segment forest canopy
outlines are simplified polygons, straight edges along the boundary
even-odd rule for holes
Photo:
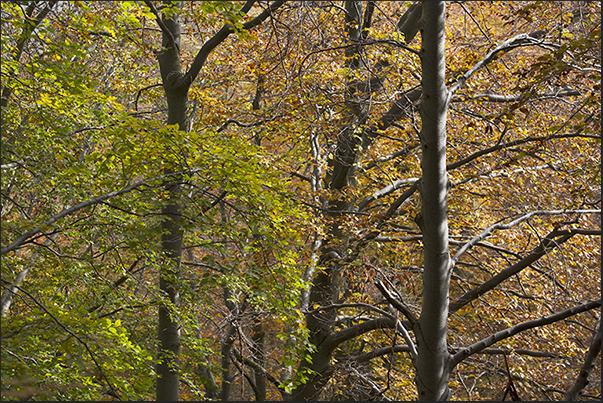
[[[1,400],[259,400],[395,400],[601,400],[601,3],[591,1],[142,1],[1,1]]]

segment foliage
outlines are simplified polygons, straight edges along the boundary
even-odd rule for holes
[[[370,26],[358,42],[351,41],[344,8],[353,2],[286,2],[259,26],[246,30],[243,25],[268,7],[261,1],[242,13],[245,2],[189,2],[181,8],[155,5],[164,19],[180,13],[180,59],[185,72],[199,51],[226,23],[234,29],[211,53],[188,92],[190,125],[185,132],[166,124],[167,106],[157,61],[163,35],[149,2],[2,2],[2,177],[2,247],[15,247],[2,255],[2,397],[6,400],[154,400],[158,305],[169,303],[159,287],[159,272],[165,268],[161,245],[162,208],[173,202],[164,185],[176,182],[184,240],[179,275],[172,279],[180,289],[180,304],[169,309],[181,328],[181,397],[187,400],[251,399],[258,396],[258,376],[267,382],[266,400],[280,400],[317,378],[311,363],[322,357],[310,318],[324,313],[331,337],[357,331],[328,354],[329,375],[320,397],[325,400],[416,399],[415,368],[408,341],[392,319],[408,320],[387,301],[377,285],[380,280],[418,318],[422,300],[423,240],[416,218],[421,209],[420,195],[411,186],[421,177],[418,98],[403,104],[421,84],[420,37],[405,40],[397,24],[410,2],[363,2],[365,13],[374,4]],[[600,298],[600,3],[590,2],[462,2],[447,4],[447,87],[452,90],[447,123],[449,243],[455,264],[451,280],[448,343],[452,353],[499,332]],[[574,381],[590,343],[600,310],[594,309],[511,336],[463,360],[452,370],[449,384],[454,400],[500,399],[511,378],[521,399],[560,399]],[[467,293],[535,254],[548,238],[553,239],[547,250],[501,283],[463,306],[457,305]],[[487,54],[521,33],[535,39],[516,42],[485,61]],[[333,292],[320,294],[318,277],[326,273],[333,276]],[[600,386],[594,381],[582,396],[600,397]],[[406,112],[388,122],[396,104],[405,105]],[[343,166],[346,170],[346,186],[333,185]],[[86,201],[91,202],[54,221],[58,215]],[[51,7],[32,30],[33,16]],[[590,378],[600,376],[600,358]],[[30,238],[18,238],[42,225]],[[379,318],[381,325],[361,331]]]

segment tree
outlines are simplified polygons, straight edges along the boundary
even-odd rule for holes
[[[164,49],[158,53],[167,101],[167,126],[161,127],[154,121],[137,121],[130,118],[140,116],[137,112],[125,114],[117,108],[118,123],[111,117],[103,128],[117,126],[112,134],[118,138],[101,138],[100,152],[93,153],[87,161],[93,163],[91,171],[94,183],[98,187],[97,174],[105,174],[102,185],[113,186],[116,156],[121,165],[125,178],[118,178],[118,182],[127,181],[122,189],[111,191],[67,207],[57,213],[51,212],[42,225],[25,231],[2,250],[3,254],[15,251],[33,243],[49,226],[67,218],[80,214],[88,208],[101,205],[141,219],[139,224],[152,227],[156,221],[147,219],[156,208],[160,207],[162,250],[157,250],[148,244],[153,240],[138,238],[148,262],[139,271],[149,265],[160,269],[159,299],[159,323],[160,355],[157,370],[158,374],[157,391],[158,398],[177,399],[180,385],[177,370],[180,345],[180,325],[174,316],[178,314],[180,288],[182,280],[179,270],[184,229],[183,214],[189,219],[206,215],[210,208],[227,199],[244,217],[244,224],[255,227],[254,232],[260,236],[270,231],[269,240],[280,237],[284,243],[288,239],[283,230],[273,225],[282,226],[283,215],[277,211],[269,213],[274,222],[268,222],[262,217],[263,227],[259,227],[257,219],[265,214],[246,211],[252,206],[236,205],[251,197],[251,192],[266,192],[265,186],[271,186],[276,196],[251,198],[248,203],[253,204],[267,203],[276,208],[280,198],[278,184],[274,183],[257,150],[238,147],[240,154],[236,156],[229,156],[229,150],[236,147],[232,144],[228,147],[203,134],[191,133],[184,138],[182,133],[188,131],[190,112],[187,106],[189,88],[211,51],[235,31],[253,28],[271,15],[282,3],[276,2],[244,24],[239,22],[241,16],[252,8],[255,2],[249,2],[240,10],[235,4],[218,9],[231,20],[216,35],[201,48],[194,63],[185,75],[180,72],[180,54],[178,9],[182,5],[165,3],[162,17],[150,1],[148,5],[151,14],[130,3],[124,3],[121,10],[125,13],[132,12],[143,20],[149,16],[157,20],[162,29]],[[190,203],[186,211],[182,205],[184,196],[181,192],[182,185],[202,188],[208,184],[213,187],[213,181],[225,186],[223,193],[197,211],[193,211],[200,205]],[[212,158],[204,158],[204,164],[191,169],[185,169],[187,164],[195,165],[195,155],[184,164],[181,157],[189,157],[190,147],[197,147],[201,144],[213,153]],[[76,4],[75,11],[63,7],[60,17],[81,18]],[[134,190],[145,190],[142,196],[120,202],[114,201],[117,197],[130,195]],[[156,177],[143,179],[130,183],[140,174],[148,175],[150,171],[158,167],[160,171]],[[90,262],[84,262],[83,266],[89,264],[96,269],[95,262],[100,255],[105,260],[106,252],[95,255],[91,246]],[[103,24],[99,19],[81,26],[82,31],[93,30],[92,24]],[[115,288],[131,277],[129,272],[115,281]],[[125,31],[133,24],[135,30],[140,28],[139,21],[128,19]],[[245,239],[246,234],[237,222],[235,230],[239,238]],[[73,175],[84,177],[81,165],[73,167]],[[13,296],[15,290],[20,290],[14,281],[5,296]],[[136,110],[141,92],[155,86],[151,85],[138,91],[134,105]],[[115,248],[118,262],[129,257]],[[111,393],[117,395],[117,391],[109,379],[105,377]],[[52,242],[64,230],[56,229],[51,235]],[[68,204],[71,195],[62,194],[60,200]],[[104,215],[97,212],[88,217],[97,220]],[[132,271],[141,259],[137,257],[128,271]],[[114,37],[114,33],[94,32],[102,36]],[[290,211],[282,204],[282,211],[296,215],[296,210]],[[88,309],[92,313],[97,311],[104,303]],[[84,127],[74,133],[88,131],[94,128]],[[167,260],[158,260],[157,253],[165,255]],[[123,16],[117,10],[117,21],[121,23]],[[144,143],[135,143],[130,136],[141,139]],[[125,231],[117,231],[127,239],[133,234],[126,235]],[[215,12],[215,5],[208,5],[206,9]],[[200,182],[192,181],[195,174],[201,178]],[[27,137],[18,139],[20,148]],[[243,177],[253,171],[257,177]],[[106,316],[119,312],[125,308],[118,308]],[[236,181],[229,186],[225,177]],[[216,169],[211,163],[221,164],[221,169]],[[103,140],[108,140],[109,147],[103,147]],[[108,11],[102,6],[98,9],[102,13]],[[240,178],[245,181],[243,185],[236,182]],[[43,298],[38,303],[44,308]],[[243,155],[245,162],[237,161]],[[65,112],[57,107],[58,114]],[[19,232],[19,228],[13,228],[14,233]],[[118,214],[117,221],[124,221]],[[88,291],[97,292],[92,286]],[[152,231],[143,235],[152,236]],[[274,298],[283,298],[278,293]],[[202,193],[212,196],[206,190]],[[17,330],[21,324],[15,323]],[[159,191],[162,186],[166,192]]]
[[[147,5],[157,17],[157,21],[163,32],[162,49],[158,55],[163,87],[166,93],[168,108],[167,125],[176,125],[178,130],[183,131],[187,130],[188,96],[189,88],[196,78],[211,51],[235,31],[235,26],[231,24],[226,25],[200,49],[188,71],[183,74],[181,70],[180,55],[180,25],[178,20],[179,10],[183,6],[182,2],[165,4],[167,11],[160,17],[152,2],[148,1]],[[160,289],[168,295],[170,303],[177,308],[179,303],[177,280],[180,276],[178,271],[182,252],[182,228],[179,222],[182,214],[178,184],[167,183],[168,201],[162,211],[164,218],[162,225],[162,247],[170,262],[166,266],[176,268],[168,269],[161,274]],[[179,399],[179,388],[177,367],[180,347],[179,326],[166,307],[161,306],[159,310],[159,330],[160,352],[165,355],[160,358],[158,369],[157,400],[175,401]],[[259,24],[270,16],[271,12],[282,5],[282,1],[270,5],[267,9],[255,18],[242,25],[241,29],[249,29]],[[240,14],[245,15],[251,8],[255,2],[250,0],[241,8]],[[166,175],[173,174],[175,168],[167,167]]]
[[[315,309],[309,311],[308,326],[315,336],[314,342],[317,346],[310,359],[302,364],[302,368],[310,368],[314,375],[303,385],[299,386],[293,395],[294,399],[317,399],[326,384],[336,369],[332,362],[332,354],[340,344],[379,328],[397,328],[408,343],[406,346],[400,345],[397,351],[408,351],[414,356],[414,341],[409,338],[408,333],[412,326],[405,329],[389,317],[374,318],[358,315],[357,320],[361,322],[336,331],[337,321],[336,309],[355,305],[346,303],[346,283],[341,277],[342,272],[358,270],[358,264],[375,268],[365,260],[358,263],[357,257],[370,241],[379,237],[383,223],[387,221],[414,192],[418,186],[413,185],[388,207],[382,216],[364,226],[350,225],[349,232],[342,231],[340,222],[353,220],[348,216],[344,219],[328,221],[329,235],[324,244],[324,257],[320,260],[327,270],[320,273],[313,284],[314,299],[310,299]],[[422,197],[422,209],[430,210],[430,217],[435,220],[437,231],[427,231],[424,227],[425,213],[421,214],[417,220],[422,230],[425,262],[423,267],[415,269],[421,273],[424,286],[421,297],[423,301],[420,320],[416,320],[413,313],[399,298],[394,297],[383,283],[375,283],[387,300],[408,318],[409,324],[413,324],[418,345],[425,347],[421,358],[416,357],[417,377],[420,396],[424,393],[429,399],[440,399],[448,397],[447,386],[451,373],[458,364],[468,357],[459,351],[453,355],[446,349],[446,324],[450,319],[446,318],[449,278],[459,258],[472,246],[484,239],[485,234],[492,234],[490,229],[472,239],[459,249],[447,268],[446,218],[433,212],[445,211],[446,182],[445,177],[437,167],[442,164],[443,152],[434,158],[438,162],[423,163],[423,176],[419,183],[426,181],[425,171],[433,170],[440,173],[440,177],[433,175],[435,184],[432,191],[439,197]],[[361,155],[378,135],[377,129],[384,130],[404,116],[404,100],[408,103],[415,101],[422,92],[415,92],[413,97],[403,97],[380,119],[376,119],[375,127],[369,126],[360,130],[363,136],[351,137],[345,129],[340,131],[333,155],[333,170],[327,177],[331,188],[341,189],[355,187],[354,173],[363,171],[358,168]],[[526,35],[518,35],[506,41],[486,54],[482,60],[455,77],[456,83],[451,85],[449,102],[455,102],[455,92],[474,74],[504,54],[518,47],[539,45],[537,39],[542,34],[535,31],[534,36]],[[499,284],[545,255],[548,248],[573,237],[573,231],[553,231],[529,256],[491,280],[467,293],[473,302],[484,289],[491,290],[490,285]],[[474,347],[480,346],[478,350],[471,348],[465,351],[473,353],[482,351],[493,343],[527,328],[552,322],[600,305],[599,301],[595,300],[553,315],[545,320],[539,321],[528,321],[521,325],[513,326],[511,331],[498,333],[487,343],[487,337],[480,343],[476,343]],[[374,6],[373,2],[368,2],[364,18],[360,18],[362,7],[352,2],[346,2],[346,23],[353,21],[352,25],[355,29],[347,29],[350,44],[346,52],[349,58],[349,50],[358,47],[360,26],[368,32],[368,27],[361,24],[371,21],[371,14]],[[528,143],[536,139],[517,140],[501,143],[508,129],[506,127],[494,147],[479,150],[469,157],[447,165],[448,170],[456,169],[481,156],[519,144]],[[385,197],[400,187],[415,182],[411,179],[396,181],[357,203],[364,210],[377,199]],[[397,25],[402,27],[408,43],[417,29],[412,28],[413,17],[415,24],[421,9],[420,5],[414,5],[402,17]],[[396,352],[396,347],[376,349],[371,353],[349,356],[346,360],[338,357],[337,362],[345,361],[349,366],[356,362]],[[509,228],[530,218],[534,214],[551,215],[563,213],[562,209],[557,211],[537,211],[523,216],[507,225],[500,226],[496,225],[490,228]],[[353,214],[353,202],[331,202],[330,212]],[[424,341],[421,337],[421,321],[427,326],[432,324],[439,332],[429,332],[433,339]],[[405,155],[416,146],[410,143],[408,147],[381,159],[385,161]],[[488,95],[484,97],[494,102],[517,102],[521,97],[498,97]],[[376,387],[373,382],[360,374],[360,379],[370,384],[374,396],[383,395],[383,389]],[[440,240],[436,253],[430,253],[428,246],[428,238]],[[357,288],[351,285],[356,281],[363,281],[364,276],[348,275],[348,287]],[[360,114],[344,120],[352,127],[364,115]],[[439,121],[433,117],[442,115],[433,113],[430,120],[425,121],[425,114],[422,114],[422,126]],[[520,87],[527,97],[534,92],[533,86]],[[462,306],[453,302],[451,314],[455,312]],[[433,391],[424,390],[426,384],[438,386]],[[579,210],[575,213],[598,213],[597,210]],[[599,232],[595,229],[579,233],[595,235]],[[467,113],[471,116],[475,116],[488,121],[491,117]],[[376,307],[371,308],[359,302],[358,307],[364,307],[379,312]],[[561,91],[556,94],[577,94],[573,91]],[[437,257],[443,260],[437,264],[430,262]],[[442,203],[438,209],[428,203]],[[353,111],[362,111],[362,107],[355,105]],[[429,382],[422,382],[421,376],[429,377]],[[415,237],[401,237],[400,240],[409,239],[422,239]],[[513,113],[506,112],[506,117],[512,117]],[[423,162],[428,157],[423,152]],[[429,359],[425,350],[431,351]],[[527,8],[520,11],[528,14]],[[355,239],[353,234],[362,234]],[[456,301],[465,301],[463,296]],[[354,196],[346,196],[350,199],[354,201]],[[334,237],[339,242],[331,242]],[[333,249],[332,243],[339,247]],[[431,23],[430,28],[438,25]],[[513,105],[513,110],[520,106]],[[424,147],[425,139],[421,138]],[[372,270],[373,275],[379,273]],[[431,66],[439,65],[433,62]],[[379,260],[378,254],[374,259]],[[545,76],[539,75],[539,79]]]
[[[420,106],[421,120],[421,130],[420,134],[422,157],[421,162],[422,176],[419,182],[422,204],[420,216],[416,219],[423,235],[424,249],[423,296],[421,314],[414,326],[417,349],[416,361],[417,373],[417,387],[420,400],[447,400],[449,396],[448,385],[450,369],[450,356],[448,351],[447,332],[449,289],[451,271],[448,245],[447,192],[450,185],[446,171],[446,114],[448,95],[445,83],[445,2],[429,2],[422,4],[422,15],[419,29],[422,37],[421,54],[422,80],[421,86],[423,94]]]
[[[131,399],[293,400],[535,399],[600,396],[600,386],[587,380],[599,374],[600,267],[600,4],[591,2],[472,3],[414,2],[142,2],[2,2],[2,392],[5,397],[66,400]]]

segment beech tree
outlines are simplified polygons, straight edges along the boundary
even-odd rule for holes
[[[183,6],[182,2],[164,3],[165,10],[160,17],[153,3],[149,1],[145,3],[157,17],[157,22],[162,31],[162,49],[158,54],[163,87],[165,91],[168,109],[167,125],[175,125],[179,131],[188,131],[188,90],[197,77],[211,51],[235,31],[235,25],[227,24],[202,46],[187,72],[182,73],[180,58],[180,35],[179,10]],[[167,268],[160,276],[160,289],[167,294],[172,305],[177,308],[179,304],[178,287],[179,269],[182,251],[182,229],[180,222],[182,211],[180,205],[179,184],[169,183],[165,184],[168,195],[168,202],[162,209],[162,247],[165,254],[171,261],[165,264]],[[159,331],[160,353],[169,355],[161,356],[157,372],[158,376],[157,389],[157,401],[172,401],[179,400],[179,387],[177,366],[180,347],[179,326],[170,313],[167,307],[159,306]],[[273,4],[255,18],[243,24],[241,29],[250,29],[262,22],[277,8],[284,2],[280,1]],[[240,10],[240,15],[245,15],[256,2],[248,1]],[[181,168],[167,166],[165,174],[169,176]]]
[[[423,235],[424,248],[423,299],[420,317],[415,321],[414,328],[417,345],[416,365],[417,369],[417,386],[420,400],[447,400],[449,396],[448,385],[450,370],[450,358],[447,346],[447,330],[450,270],[450,258],[448,248],[447,192],[449,184],[446,172],[446,124],[447,90],[445,84],[445,2],[427,2],[422,5],[422,16],[419,25],[422,39],[421,52],[422,82],[422,98],[420,107],[421,119],[421,130],[420,135],[422,156],[421,161],[422,176],[418,183],[422,202],[421,211],[417,221]]]
[[[5,399],[103,400],[367,400],[600,399],[600,336],[600,3],[590,2],[388,2],[354,1],[193,2],[2,2],[2,394]]]
[[[596,299],[539,320],[528,321],[498,332],[466,348],[450,347],[447,329],[450,278],[459,258],[496,229],[510,228],[534,216],[564,214],[563,210],[529,212],[505,225],[493,225],[461,245],[452,258],[448,256],[447,192],[450,185],[445,171],[460,168],[478,157],[538,139],[530,138],[500,143],[508,130],[504,128],[495,147],[482,149],[455,163],[446,164],[446,109],[458,99],[456,94],[474,74],[517,47],[541,45],[542,32],[516,35],[495,47],[480,60],[457,77],[448,90],[444,86],[443,5],[417,3],[411,6],[395,25],[410,43],[418,30],[422,30],[421,50],[417,53],[423,65],[421,87],[405,93],[379,118],[370,123],[369,112],[375,99],[358,90],[372,91],[353,79],[347,86],[343,103],[344,128],[339,130],[330,169],[326,176],[329,190],[336,190],[328,202],[326,236],[321,247],[322,252],[318,264],[324,267],[313,280],[307,323],[315,349],[299,368],[310,373],[308,381],[296,388],[292,395],[292,400],[314,400],[324,398],[325,386],[339,367],[351,372],[370,391],[369,397],[383,397],[384,390],[370,378],[370,373],[361,374],[354,366],[383,355],[409,351],[416,369],[416,379],[419,399],[442,400],[450,397],[448,386],[455,367],[472,355],[484,351],[493,344],[527,329],[564,319],[574,314],[600,306],[600,300]],[[421,189],[421,211],[411,215],[422,233],[422,237],[401,237],[399,241],[421,239],[424,263],[419,269],[423,285],[419,314],[414,313],[401,298],[398,290],[392,289],[392,276],[374,283],[388,303],[407,318],[407,322],[400,322],[392,316],[366,316],[367,310],[383,313],[379,307],[359,301],[349,301],[350,293],[367,288],[355,285],[383,272],[361,255],[371,241],[388,239],[379,236],[390,219],[417,189]],[[411,105],[420,98],[420,123],[421,177],[398,180],[359,201],[353,196],[363,155],[382,131],[413,115]],[[353,78],[358,76],[359,65],[372,72],[362,46],[375,45],[368,39],[375,3],[368,2],[364,11],[361,2],[345,2],[345,19],[347,39],[345,62]],[[530,254],[498,275],[469,291],[452,303],[451,314],[498,285],[547,254],[547,248],[558,246],[577,233],[596,235],[599,229],[554,231]],[[356,351],[350,355],[334,353],[356,338],[366,341],[366,334],[384,328],[394,329],[408,344],[380,348],[361,354]],[[363,225],[349,224],[353,216],[367,210],[376,200],[387,196],[403,186],[411,186],[381,212],[368,215],[376,218]],[[337,310],[356,306],[363,314],[347,316],[349,325],[342,325]],[[414,142],[380,160],[384,161],[405,156],[418,146]],[[516,102],[522,97],[489,95],[479,97],[495,102]],[[577,209],[573,213],[599,214],[599,210]],[[570,90],[557,91],[555,96],[568,96],[577,92]],[[529,85],[523,89],[527,98],[535,90]],[[373,259],[383,263],[377,251]],[[400,43],[399,48],[413,52]],[[364,82],[375,82],[373,76]],[[372,274],[359,274],[365,270]],[[576,135],[568,133],[568,139]]]

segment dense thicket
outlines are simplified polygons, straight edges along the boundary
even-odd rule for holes
[[[2,347],[1,391],[3,400],[574,400],[600,400],[600,235],[601,55],[599,2],[389,2],[351,1],[141,2],[2,1],[1,135]]]

